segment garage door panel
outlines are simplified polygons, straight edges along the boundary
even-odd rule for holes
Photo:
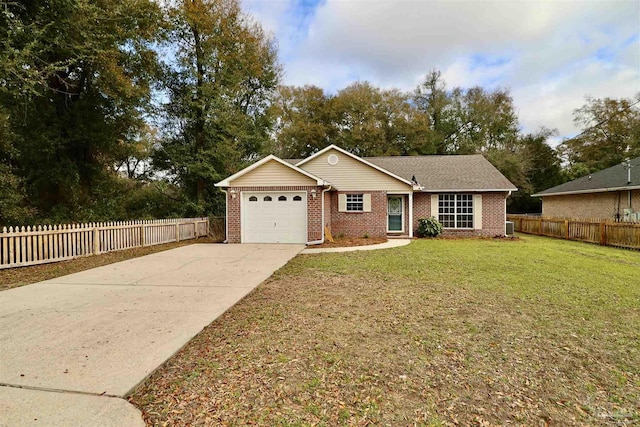
[[[291,193],[287,192],[270,192],[268,193],[244,193],[242,201],[243,228],[243,242],[248,243],[305,243],[307,239],[307,215],[306,192]]]

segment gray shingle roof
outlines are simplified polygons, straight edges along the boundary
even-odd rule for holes
[[[628,171],[622,163],[611,167],[574,180],[548,189],[535,194],[532,196],[546,196],[560,194],[599,192],[610,191],[614,189],[619,190],[623,190],[630,187],[640,187],[640,157],[631,160],[631,182],[628,184]]]
[[[518,190],[515,186],[505,177],[487,160],[483,156],[479,155],[448,155],[414,156],[368,157],[365,160],[410,181],[414,175],[418,184],[424,187],[424,191],[460,191],[483,190]]]
[[[516,187],[505,177],[487,160],[483,156],[479,155],[445,155],[411,156],[365,157],[363,159],[409,181],[415,176],[418,184],[424,187],[424,191],[458,191],[487,190],[517,191]],[[300,163],[301,159],[283,159],[292,164]]]

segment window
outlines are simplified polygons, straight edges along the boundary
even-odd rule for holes
[[[302,197],[300,196],[294,196],[293,199],[293,201],[302,201]]]
[[[251,196],[249,199],[249,201],[253,202],[257,201],[257,197],[255,196]]]
[[[272,198],[269,196],[265,196],[263,199],[263,201],[272,201]]]
[[[346,212],[360,212],[364,211],[364,205],[363,194],[346,194]]]
[[[438,218],[444,228],[462,228],[473,229],[473,195],[469,194],[440,194],[438,202]]]
[[[279,196],[278,199],[278,201],[287,201],[287,197],[285,196]]]

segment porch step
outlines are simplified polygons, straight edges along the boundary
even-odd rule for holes
[[[386,235],[387,239],[408,239],[410,238],[408,234],[396,234],[392,235]]]

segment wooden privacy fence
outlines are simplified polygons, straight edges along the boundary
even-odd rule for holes
[[[507,215],[507,220],[514,222],[514,231],[525,233],[600,244],[601,245],[632,249],[640,249],[640,223],[636,223],[590,220],[539,217],[519,215]]]
[[[41,264],[138,247],[155,245],[207,236],[209,232],[209,218],[182,218],[180,219],[169,219],[61,225],[25,227],[4,227],[0,235],[0,269]]]

